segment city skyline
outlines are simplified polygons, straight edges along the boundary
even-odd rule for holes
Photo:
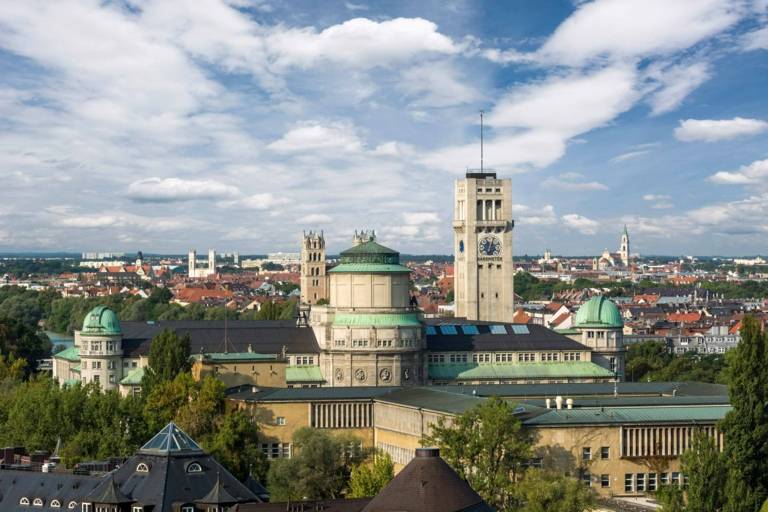
[[[0,251],[145,250],[183,254],[191,247],[238,250],[242,253],[298,252],[302,229],[325,230],[330,255],[348,247],[353,230],[373,227],[383,243],[409,254],[451,254],[452,185],[468,168],[479,167],[478,109],[486,110],[485,165],[512,179],[515,254],[598,255],[604,248],[615,249],[624,223],[632,234],[633,250],[641,254],[747,255],[764,253],[768,236],[768,108],[763,98],[768,87],[768,4],[763,1],[701,1],[671,5],[664,1],[516,2],[510,4],[373,2],[324,4],[210,0],[205,2],[29,2],[5,6],[0,15],[0,170],[7,193],[0,211]],[[613,34],[593,28],[615,26]]]

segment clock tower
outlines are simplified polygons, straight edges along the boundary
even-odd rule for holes
[[[496,172],[481,171],[477,172],[467,172],[465,179],[456,180],[453,229],[455,258],[454,283],[455,316],[472,320],[506,322],[511,322],[514,314],[514,269],[512,257],[512,231],[514,224],[512,218],[511,179],[497,179]]]

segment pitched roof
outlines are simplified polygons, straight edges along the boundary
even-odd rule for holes
[[[452,319],[424,319],[427,326],[427,346],[429,351],[491,351],[562,350],[585,351],[589,349],[583,345],[565,336],[538,324],[511,324],[469,321],[456,318]]]
[[[399,472],[397,476],[368,503],[362,512],[458,512],[462,511],[485,512],[493,512],[493,509],[440,457],[438,448],[417,448],[415,458]]]
[[[468,380],[472,381],[481,380],[538,379],[602,378],[610,379],[616,376],[609,370],[589,361],[576,361],[572,362],[540,362],[513,364],[515,363],[486,364],[468,363],[428,364],[428,374],[430,379],[439,380]]]
[[[131,503],[135,500],[132,500],[122,493],[114,478],[114,473],[110,473],[108,479],[102,482],[99,486],[86,496],[86,500],[98,504],[107,504],[118,505],[126,503]]]
[[[224,487],[221,482],[220,476],[217,472],[216,482],[208,494],[203,497],[195,501],[198,503],[208,505],[208,504],[215,505],[229,505],[237,503],[239,500],[231,495]]]

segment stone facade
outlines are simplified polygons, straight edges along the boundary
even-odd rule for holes
[[[514,225],[512,213],[511,179],[496,179],[496,173],[467,173],[466,178],[455,182],[455,206],[453,223],[455,259],[455,316],[471,320],[511,322],[514,315],[514,269],[512,257],[513,249],[512,229]]]

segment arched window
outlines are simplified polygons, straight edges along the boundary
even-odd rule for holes
[[[59,500],[57,500],[55,499],[51,501],[50,506],[52,508],[60,508],[61,506],[61,504]]]
[[[70,501],[68,504],[68,509],[71,510],[75,509],[77,506],[77,502],[73,501]]]
[[[26,497],[22,497],[19,502],[20,505],[29,505],[30,503],[28,498]]]
[[[35,498],[33,501],[33,506],[40,507],[44,506],[43,505],[43,500],[40,498]]]
[[[202,468],[200,464],[196,462],[193,462],[188,465],[187,469],[187,473],[200,473],[202,472]]]
[[[145,463],[141,462],[143,463],[139,463],[136,468],[136,472],[148,473],[149,471],[149,466]]]

